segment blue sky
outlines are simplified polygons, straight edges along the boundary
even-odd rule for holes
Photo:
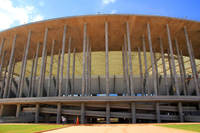
[[[138,14],[151,15],[168,16],[173,17],[184,18],[193,20],[200,21],[200,0],[0,0],[0,19],[1,17],[0,26],[0,30],[2,30],[23,24],[43,20],[60,17],[83,15],[102,13],[100,14]]]

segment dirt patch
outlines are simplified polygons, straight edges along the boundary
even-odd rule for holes
[[[121,124],[116,124],[102,125],[98,125],[94,124],[96,125],[85,125],[75,126],[71,126],[67,128],[64,128],[52,131],[44,132],[47,133],[64,133],[68,132],[75,133],[110,133],[145,133],[196,133],[194,132],[188,131],[175,129],[171,128],[162,127],[158,126],[156,126],[156,124]],[[194,124],[193,122],[192,124]]]

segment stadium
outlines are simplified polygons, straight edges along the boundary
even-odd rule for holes
[[[0,32],[0,118],[0,122],[7,123],[19,122],[42,123],[60,123],[62,116],[66,117],[68,123],[74,123],[79,119],[81,124],[88,123],[139,123],[184,122],[200,122],[200,83],[199,79],[200,63],[200,38],[200,22],[175,18],[157,16],[133,15],[104,15],[79,16],[53,19],[23,25]]]

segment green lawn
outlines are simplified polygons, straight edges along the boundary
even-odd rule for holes
[[[184,130],[193,131],[200,132],[200,124],[183,124],[177,125],[179,124],[176,124],[172,125],[158,125],[161,126],[171,128],[181,129]]]
[[[37,125],[31,124],[29,125],[0,125],[0,133],[32,133],[41,131],[48,130],[52,129],[59,128],[63,127],[63,125]]]

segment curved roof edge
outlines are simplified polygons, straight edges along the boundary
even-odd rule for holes
[[[16,26],[0,31],[0,33],[3,32],[14,29],[20,27],[26,26],[28,25],[35,24],[43,22],[46,22],[54,20],[63,19],[72,18],[83,17],[98,16],[116,16],[120,15],[129,16],[141,16],[154,17],[158,17],[169,18],[173,19],[182,20],[193,22],[197,22],[199,23],[200,21],[193,20],[180,18],[176,17],[161,16],[157,15],[153,15],[137,14],[87,14],[89,15],[85,15],[69,16],[64,17],[52,18],[39,21],[33,22],[28,23]]]

